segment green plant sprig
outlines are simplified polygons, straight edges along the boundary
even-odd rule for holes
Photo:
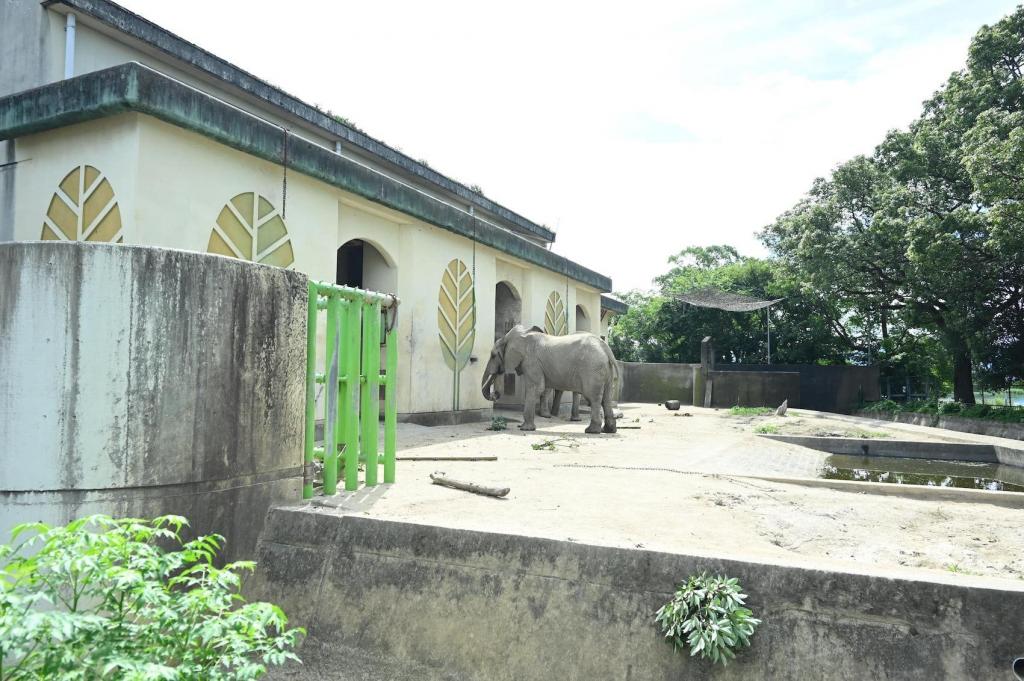
[[[689,648],[691,657],[699,654],[701,658],[726,665],[728,661],[735,658],[736,650],[749,646],[750,640],[761,621],[752,616],[752,611],[744,606],[746,597],[736,579],[729,579],[719,576],[709,578],[705,572],[678,585],[673,598],[655,613],[655,622],[661,626],[665,638],[671,641],[675,649]]]

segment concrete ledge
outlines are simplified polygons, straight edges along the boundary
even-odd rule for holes
[[[399,422],[404,422],[427,426],[447,426],[467,423],[482,422],[493,410],[489,408],[478,409],[452,411],[400,413],[397,418]]]
[[[897,422],[989,436],[1020,440],[1024,440],[1024,424],[1005,423],[981,419],[974,419],[951,415],[900,413],[870,412],[859,411],[854,414],[860,417],[886,421],[893,421]]]
[[[296,624],[307,626],[314,646],[329,640],[341,656],[345,647],[356,647],[392,661],[406,661],[467,678],[524,681],[547,679],[867,679],[1010,679],[1012,659],[1024,651],[1024,584],[941,574],[927,580],[885,575],[839,573],[815,569],[587,545],[538,538],[469,531],[334,514],[296,507],[271,510],[259,548],[259,567],[248,596],[271,599],[283,606]],[[653,612],[669,598],[676,581],[705,570],[739,578],[758,617],[764,621],[751,646],[728,668],[717,668],[674,652],[654,627]],[[345,661],[338,656],[324,669],[342,669]]]
[[[756,476],[757,480],[836,490],[841,492],[865,494],[957,503],[988,504],[1008,508],[1024,509],[1024,493],[934,486],[897,484],[811,478],[796,478],[765,476]]]
[[[934,442],[920,442],[897,440],[762,434],[760,437],[805,447],[834,454],[866,456],[891,457],[991,463],[1000,463],[994,447],[989,444]]]

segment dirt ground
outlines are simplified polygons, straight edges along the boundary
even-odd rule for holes
[[[986,491],[973,494],[977,502],[952,502],[812,487],[799,482],[814,477],[828,454],[759,437],[755,430],[766,423],[776,426],[779,433],[879,437],[919,440],[993,440],[925,428],[791,410],[786,417],[731,416],[728,411],[684,407],[676,413],[655,405],[623,405],[616,435],[585,435],[583,423],[537,418],[538,431],[523,434],[511,420],[506,431],[489,431],[487,423],[432,428],[400,424],[398,482],[341,499],[342,510],[402,521],[535,536],[597,544],[848,570],[892,573],[946,580],[1013,580],[1000,586],[1024,589],[1024,510],[984,502]],[[512,489],[506,499],[496,499],[432,485],[428,475],[441,470],[456,479]],[[497,461],[429,461],[427,457],[468,457],[497,456]],[[767,481],[757,477],[790,477],[794,482]],[[324,506],[321,512],[339,512]]]

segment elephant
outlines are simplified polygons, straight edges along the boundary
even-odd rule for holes
[[[613,390],[617,368],[615,358],[607,344],[595,334],[579,333],[563,336],[551,336],[536,326],[528,329],[518,324],[495,343],[484,371],[481,385],[483,397],[493,402],[500,398],[501,375],[514,371],[525,379],[523,421],[519,428],[526,431],[536,430],[535,417],[538,402],[548,388],[556,391],[559,400],[563,391],[579,393],[591,403],[591,420],[585,433],[616,433],[616,423],[612,406]],[[578,400],[574,398],[575,410],[578,414]]]

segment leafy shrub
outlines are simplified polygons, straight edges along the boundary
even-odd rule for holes
[[[685,584],[678,585],[673,598],[656,612],[655,622],[660,624],[665,637],[671,641],[675,649],[689,647],[691,657],[699,653],[701,658],[725,665],[735,657],[735,651],[749,645],[750,639],[760,622],[744,604],[746,597],[736,579],[727,579],[720,576],[709,578],[705,572],[697,576],[691,576]]]
[[[263,602],[245,603],[239,592],[241,571],[252,571],[254,562],[236,562],[218,569],[213,562],[224,538],[213,534],[182,543],[180,531],[188,522],[180,516],[162,516],[153,520],[117,519],[99,515],[73,521],[62,528],[39,523],[20,525],[12,532],[12,543],[26,533],[35,533],[18,545],[0,545],[0,680],[11,681],[26,679],[135,679],[228,680],[255,679],[266,673],[267,667],[298,659],[292,650],[304,630],[287,627],[287,618],[278,606]],[[178,550],[164,550],[159,544],[170,545]]]
[[[507,429],[507,418],[500,416],[496,416],[491,418],[491,424],[488,430],[497,431],[502,431]]]
[[[900,405],[894,401],[887,399],[869,403],[864,407],[863,411],[867,412],[880,413],[898,412],[900,409]]]
[[[779,426],[770,423],[766,423],[756,427],[754,433],[765,434],[775,434],[779,433]]]

